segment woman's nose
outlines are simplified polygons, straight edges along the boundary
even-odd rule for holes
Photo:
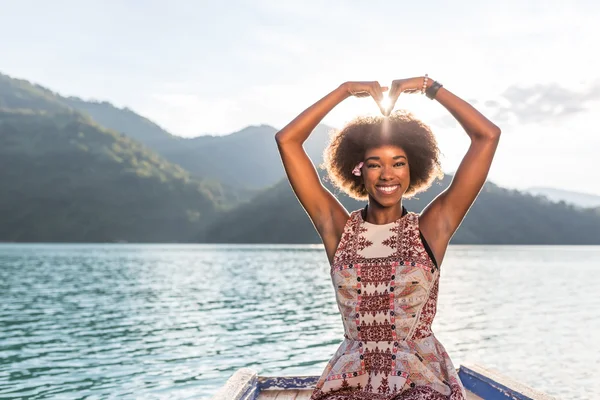
[[[384,179],[385,180],[390,179],[394,177],[393,170],[393,168],[384,166],[384,167],[381,168],[380,179]]]

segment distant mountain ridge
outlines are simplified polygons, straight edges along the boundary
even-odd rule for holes
[[[265,125],[248,127],[231,135],[185,139],[174,136],[147,119],[128,109],[119,109],[106,102],[88,102],[74,97],[66,98],[40,86],[0,74],[0,186],[3,196],[0,200],[0,217],[5,224],[0,229],[0,240],[19,241],[88,241],[252,243],[319,243],[319,238],[284,177],[284,173],[274,139],[276,128]],[[488,182],[453,239],[453,243],[538,244],[600,244],[600,208],[585,210],[521,192],[503,189]],[[304,146],[316,165],[320,163],[330,128],[320,124]],[[417,199],[404,202],[410,210],[419,211],[449,184],[451,177],[447,177]],[[337,193],[348,211],[364,205]]]
[[[98,124],[122,133],[154,150],[161,149],[166,150],[183,146],[186,139],[173,135],[152,121],[136,113],[128,108],[120,109],[107,102],[85,101],[77,97],[60,97],[63,102],[74,109],[81,111],[93,118]]]
[[[99,124],[110,129],[120,132],[152,149],[168,160],[179,165],[196,177],[223,183],[239,190],[248,189],[247,194],[274,184],[285,175],[274,140],[277,129],[268,125],[250,126],[228,135],[218,136],[199,136],[195,138],[184,138],[173,135],[155,123],[127,108],[120,109],[107,102],[85,101],[77,97],[64,97],[46,88],[0,74],[0,92],[5,93],[0,100],[0,106],[11,109],[24,108],[54,112],[70,108],[87,114]],[[320,163],[322,159],[322,152],[328,140],[328,133],[332,128],[319,124],[305,145],[307,152],[312,159]],[[228,165],[237,164],[237,168],[222,168]]]
[[[69,106],[88,114],[99,124],[123,133],[147,146],[160,154],[168,160],[182,166],[194,176],[215,180],[239,189],[261,189],[276,183],[285,175],[274,140],[277,129],[268,125],[249,126],[237,132],[220,136],[200,136],[193,138],[183,138],[172,135],[152,122],[128,109],[119,109],[106,102],[88,102],[74,97],[63,99]],[[328,140],[329,132],[333,129],[325,125],[318,125],[305,144],[305,148],[310,157],[318,163],[322,162],[322,152]],[[237,168],[223,168],[236,163]]]
[[[558,204],[514,190],[503,189],[488,181],[450,243],[457,244],[600,244],[600,210],[581,210],[565,204]],[[286,179],[249,201],[226,213],[208,227],[199,240],[216,243],[320,243],[320,239],[306,213],[302,208]],[[403,203],[409,211],[419,212],[451,183],[452,176],[447,174],[442,181],[438,181],[426,192],[418,195],[416,199],[404,200]],[[321,178],[330,191],[334,193],[349,212],[364,207],[366,203],[356,201],[341,193],[337,192],[327,181],[324,171],[321,171]]]
[[[561,201],[584,208],[589,208],[600,207],[600,196],[587,193],[576,192],[553,188],[541,187],[533,187],[525,190],[526,192],[536,196],[543,196],[554,202],[559,202]]]

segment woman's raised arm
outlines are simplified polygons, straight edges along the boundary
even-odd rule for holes
[[[421,215],[421,231],[431,246],[434,254],[440,263],[449,241],[459,226],[484,185],[500,139],[501,129],[493,123],[468,103],[430,79],[425,80],[423,76],[402,80],[394,81],[390,90],[390,97],[393,103],[402,92],[413,93],[422,89],[424,82],[429,93],[433,95],[432,89],[438,90],[433,97],[451,113],[460,124],[471,139],[471,143],[457,170],[449,187],[432,201],[423,211]]]
[[[382,88],[378,82],[346,82],[331,92],[304,111],[275,135],[284,168],[292,188],[303,207],[306,211],[323,241],[330,261],[336,248],[349,213],[322,184],[319,178],[315,167],[303,148],[303,144],[313,130],[334,107],[350,96],[365,97],[370,96],[374,98],[379,106],[387,87]]]

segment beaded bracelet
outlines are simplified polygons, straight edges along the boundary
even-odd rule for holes
[[[425,94],[426,89],[427,85],[428,78],[428,74],[425,74],[424,77],[423,85],[421,93],[424,94]]]
[[[427,87],[426,93],[425,93],[428,98],[432,100],[435,99],[436,95],[438,91],[443,85],[436,81],[433,81],[432,85],[428,88]]]

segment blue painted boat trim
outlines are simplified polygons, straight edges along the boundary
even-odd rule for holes
[[[257,399],[260,392],[259,388],[256,386],[251,386],[253,387],[248,387],[244,392],[240,393],[239,397],[239,400],[255,400]]]
[[[318,380],[319,376],[300,376],[298,377],[267,377],[263,379],[259,379],[259,383],[258,385],[261,390],[273,388],[290,389],[307,389],[314,388]]]
[[[480,366],[474,364],[466,366],[461,364],[458,374],[461,381],[466,390],[486,400],[512,399],[517,400],[551,400],[553,397],[535,390],[498,373],[495,371],[486,369]]]
[[[487,377],[461,367],[459,371],[459,377],[465,389],[482,398],[488,400],[504,399],[508,398],[518,400],[531,400],[531,398],[522,395],[511,390],[503,385],[499,384]]]

